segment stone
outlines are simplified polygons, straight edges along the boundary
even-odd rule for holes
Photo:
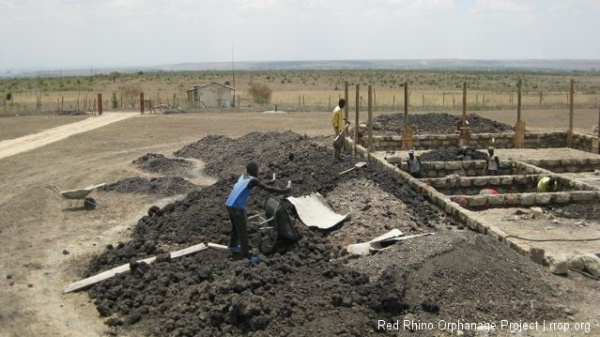
[[[549,204],[552,198],[552,195],[548,193],[541,193],[535,195],[535,204],[541,205],[545,205]]]
[[[535,200],[536,194],[534,193],[524,193],[522,194],[521,195],[521,204],[524,206],[530,206],[535,204]]]
[[[489,183],[492,185],[500,185],[500,178],[498,177],[492,177],[489,179]]]
[[[449,199],[462,207],[467,207],[468,203],[466,198],[462,196],[454,196]],[[452,212],[448,210],[448,207],[446,207],[446,211],[449,213],[451,213]]]
[[[531,217],[534,219],[541,219],[543,216],[543,211],[541,207],[531,207],[530,210]]]
[[[561,275],[565,276],[568,275],[569,267],[567,258],[563,256],[556,258],[548,259],[550,264],[550,272],[557,275]]]
[[[468,206],[471,207],[481,207],[486,206],[486,205],[488,201],[488,196],[486,195],[479,195],[477,196],[473,196],[468,198]]]
[[[403,162],[403,158],[398,156],[394,156],[393,157],[389,157],[385,160],[389,163],[392,164],[402,163]]]
[[[504,205],[504,196],[500,195],[488,195],[488,205],[493,205],[495,206]]]
[[[596,193],[593,191],[572,191],[570,194],[572,200],[575,201],[589,201],[593,200],[596,196]]]
[[[447,162],[446,169],[451,170],[460,170],[461,168],[460,162]]]
[[[510,206],[519,206],[521,202],[519,195],[513,194],[506,194],[504,200],[505,198],[505,205]]]
[[[569,202],[571,198],[570,193],[566,192],[558,192],[560,193],[555,193],[552,197],[552,202],[557,203],[567,203]]]
[[[481,187],[486,185],[487,184],[487,180],[486,178],[482,178],[478,177],[473,179],[473,185]]]
[[[468,178],[461,178],[460,181],[460,186],[463,187],[470,187],[471,185],[471,180]]]
[[[585,267],[584,269],[593,276],[597,278],[600,278],[600,258],[594,254],[586,254],[580,257],[583,261]]]
[[[532,261],[538,264],[543,265],[545,264],[545,258],[544,260],[545,254],[545,250],[540,248],[534,248],[532,247],[529,252],[529,256]]]
[[[502,177],[501,180],[501,184],[507,186],[509,186],[513,184],[513,178],[509,176],[507,177]]]

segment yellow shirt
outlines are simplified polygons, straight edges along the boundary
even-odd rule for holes
[[[335,106],[337,107],[333,110],[332,117],[332,125],[336,133],[342,131],[344,127],[344,122],[343,117],[344,119],[343,111],[339,106]]]
[[[557,183],[556,182],[552,185],[554,186],[549,186],[549,183],[550,177],[545,177],[540,179],[537,185],[537,191],[538,193],[542,193],[552,191],[556,191],[557,187]]]

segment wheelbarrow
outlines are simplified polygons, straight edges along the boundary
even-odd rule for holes
[[[105,183],[93,185],[80,189],[69,190],[65,191],[61,191],[56,185],[48,184],[45,188],[49,188],[64,199],[77,202],[83,200],[84,204],[84,208],[87,210],[91,210],[95,209],[97,205],[96,201],[92,198],[87,196],[95,189],[101,187],[105,185]],[[70,208],[73,206],[71,203]]]
[[[249,217],[250,220],[257,218],[259,219],[258,224],[260,230],[269,231],[262,238],[258,249],[264,254],[270,254],[278,243],[289,242],[296,242],[301,239],[301,235],[294,230],[293,221],[281,201],[273,197],[268,197],[265,201],[264,205],[266,218],[259,214]]]

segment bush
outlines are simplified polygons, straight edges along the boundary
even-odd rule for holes
[[[252,97],[254,102],[260,104],[266,104],[270,103],[272,94],[272,90],[266,84],[260,83],[250,83],[249,93]]]
[[[112,96],[111,103],[112,101],[112,107],[113,109],[117,109],[119,104],[118,103],[117,95],[116,91],[113,91]]]

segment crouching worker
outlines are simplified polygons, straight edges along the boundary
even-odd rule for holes
[[[408,151],[409,157],[407,161],[410,174],[415,178],[421,178],[421,162],[419,156],[415,157],[414,152],[412,149]]]
[[[250,256],[249,249],[249,244],[247,230],[247,215],[245,209],[246,203],[254,187],[258,187],[271,193],[276,193],[281,194],[290,192],[291,188],[278,189],[266,185],[257,178],[259,172],[257,164],[252,162],[247,165],[246,169],[247,173],[245,175],[241,175],[235,184],[225,204],[227,208],[232,225],[232,229],[230,237],[229,249],[235,252],[240,252],[242,257],[247,258],[252,263],[256,264],[258,261],[258,256]]]
[[[558,181],[557,177],[543,177],[538,181],[537,188],[537,192],[539,193],[550,192],[554,192],[558,190]]]

